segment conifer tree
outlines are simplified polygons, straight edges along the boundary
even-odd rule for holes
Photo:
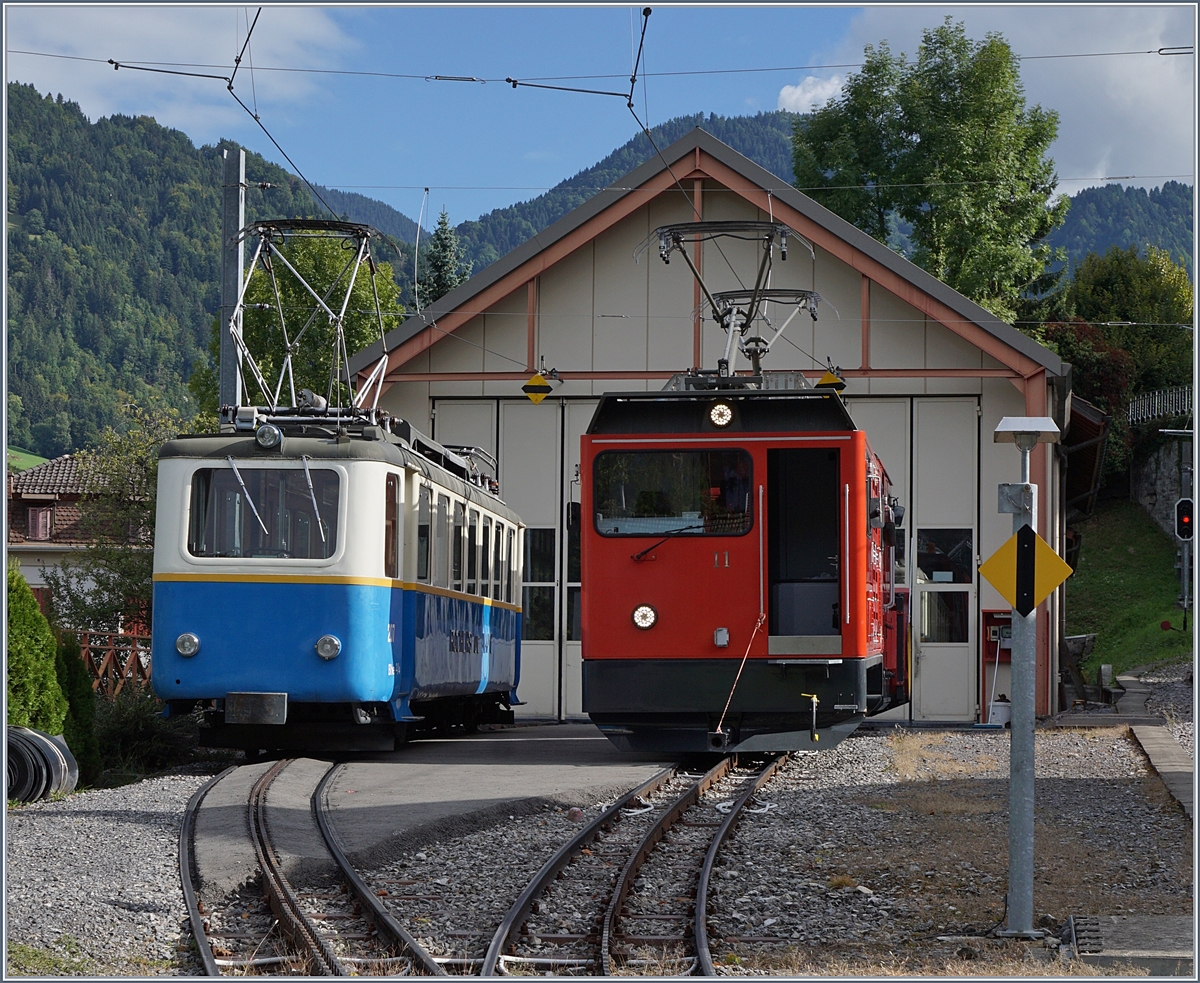
[[[437,225],[423,259],[425,270],[419,279],[420,305],[424,307],[440,298],[470,277],[473,264],[465,260],[465,247],[460,244],[454,228],[450,226],[447,212],[443,209],[440,214]]]

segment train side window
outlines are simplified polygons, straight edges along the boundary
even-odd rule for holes
[[[471,509],[469,513],[467,540],[467,593],[474,594],[478,593],[477,582],[478,556],[478,534],[479,514],[477,510]]]
[[[385,577],[395,579],[399,577],[398,555],[399,501],[399,480],[397,475],[389,473],[386,477],[385,496],[384,573]]]
[[[463,546],[465,507],[463,503],[456,501],[454,505],[454,519],[452,535],[452,588],[456,591],[463,591]]]
[[[437,515],[435,557],[435,585],[445,587],[449,586],[449,541],[450,500],[448,496],[439,495],[437,499]]]
[[[490,517],[484,516],[482,522],[482,529],[480,559],[480,595],[486,597],[491,597],[490,584],[491,580],[489,566],[491,521]]]
[[[493,539],[494,540],[492,574],[493,578],[493,598],[499,600],[502,595],[502,567],[503,525],[497,521],[495,526]]]
[[[510,527],[507,537],[507,555],[508,561],[505,582],[505,601],[509,603],[513,601],[514,582],[518,576],[515,561],[515,531]]]
[[[419,490],[418,497],[417,571],[417,580],[429,584],[430,576],[430,535],[431,513],[431,494],[428,486],[422,485]]]

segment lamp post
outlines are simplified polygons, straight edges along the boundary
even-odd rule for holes
[[[1012,611],[1009,845],[1009,867],[1006,929],[997,934],[1001,936],[1032,939],[1044,934],[1033,927],[1034,812],[1036,652],[1036,606],[1023,616],[1014,606]],[[998,490],[998,512],[1012,514],[1014,535],[1027,525],[1036,534],[1037,486],[1030,481],[1030,453],[1038,443],[1057,443],[1060,435],[1057,425],[1049,417],[1004,417],[994,431],[994,443],[1015,443],[1021,453],[1021,483],[1000,483]]]

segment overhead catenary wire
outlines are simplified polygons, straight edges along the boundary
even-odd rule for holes
[[[293,66],[257,66],[258,71],[267,72],[385,78],[416,81],[447,81],[485,83],[509,82],[507,78],[425,73],[403,73],[361,69],[334,69]],[[864,62],[848,62],[774,66],[713,69],[687,69],[644,73],[649,77],[661,78],[724,75],[766,74],[804,71],[827,71],[863,68]],[[1156,48],[1116,51],[1052,53],[1014,56],[1021,61],[1063,60],[1110,57],[1152,56],[1167,57],[1193,55],[1195,50],[1191,44]],[[595,81],[623,78],[619,73],[547,76],[528,76],[519,80],[522,84],[545,83],[560,81]],[[7,49],[6,53],[86,62],[107,63],[108,59],[24,49]],[[224,68],[221,64],[130,59],[121,63],[126,66],[139,65],[184,68]]]

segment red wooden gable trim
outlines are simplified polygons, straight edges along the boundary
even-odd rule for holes
[[[787,225],[857,271],[1000,362],[1011,371],[1002,374],[1030,379],[1045,371],[1042,366],[889,269],[758,186],[748,187],[747,179],[697,146],[676,165],[694,164],[687,174],[677,173],[679,180],[692,180],[694,189],[703,178],[715,181]],[[427,328],[389,352],[385,387],[410,375],[396,371],[445,336],[528,284],[527,310],[530,344],[535,337],[535,278],[578,249],[624,219],[662,193],[676,186],[676,179],[665,169],[470,298],[468,310],[458,308],[440,317],[435,328]],[[868,310],[864,304],[864,351],[868,350],[867,322]]]

